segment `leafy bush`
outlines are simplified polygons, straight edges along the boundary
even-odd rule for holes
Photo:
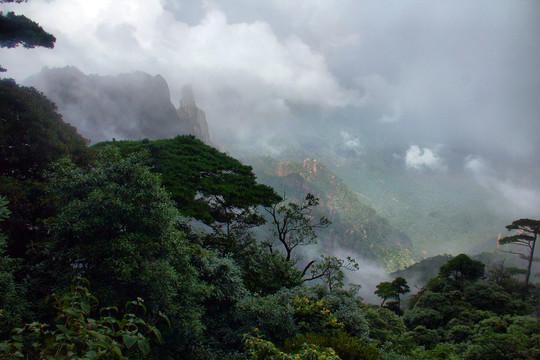
[[[161,342],[161,333],[157,327],[148,324],[142,319],[136,315],[138,311],[146,311],[143,300],[139,299],[127,303],[126,308],[135,307],[132,311],[124,315],[122,319],[118,319],[111,314],[117,312],[117,308],[102,308],[99,313],[103,315],[98,319],[90,318],[92,306],[98,303],[97,299],[93,296],[84,284],[89,285],[86,279],[76,278],[69,292],[58,298],[53,296],[54,305],[58,312],[55,324],[48,324],[33,322],[13,330],[14,334],[10,340],[0,343],[0,354],[6,358],[35,359],[51,358],[70,359],[96,359],[100,357],[114,359],[146,359],[150,352],[150,339],[146,336],[151,335]]]
[[[538,359],[540,352],[538,347],[529,347],[529,342],[526,336],[516,336],[516,334],[505,334],[490,332],[486,332],[475,337],[465,353],[463,357],[467,360],[511,360],[520,359],[531,360]]]
[[[436,330],[429,329],[424,326],[417,326],[412,333],[414,340],[418,346],[423,346],[428,350],[434,348],[440,340],[438,333]]]
[[[540,322],[536,319],[529,316],[502,316],[496,316],[480,321],[476,327],[476,334],[471,337],[471,344],[468,348],[465,354],[465,359],[537,359],[540,355]]]
[[[325,305],[324,299],[317,301],[313,301],[306,297],[300,297],[296,296],[294,299],[294,316],[296,321],[299,326],[301,331],[308,333],[315,332],[330,332],[342,329],[344,325],[338,322],[338,320]]]
[[[11,328],[20,322],[25,308],[26,302],[23,296],[24,290],[17,282],[15,278],[15,272],[20,269],[20,262],[16,259],[12,258],[7,255],[5,250],[7,237],[0,231],[0,321],[0,339],[4,338],[8,335]],[[9,217],[8,202],[5,197],[0,195],[0,222]]]
[[[287,352],[295,352],[302,348],[303,344],[308,344],[315,345],[322,348],[330,348],[334,349],[339,358],[345,360],[378,360],[383,358],[380,353],[374,346],[367,343],[363,340],[352,336],[342,331],[338,331],[330,334],[318,334],[312,333],[301,335],[291,339],[287,339],[282,349]]]
[[[374,307],[365,305],[364,314],[369,326],[369,338],[376,340],[382,343],[390,342],[393,343],[406,332],[406,328],[404,325],[402,320],[398,316],[388,309],[380,307]]]
[[[291,295],[289,291],[281,291],[275,294],[263,297],[253,296],[246,297],[239,301],[237,305],[237,316],[241,325],[240,329],[247,332],[254,328],[260,329],[261,334],[263,334],[273,341],[281,342],[286,338],[297,335],[299,329],[294,318],[294,309],[290,303],[290,299]]]
[[[340,358],[332,348],[322,348],[312,344],[302,344],[300,350],[296,353],[292,354],[288,354],[279,350],[272,342],[265,340],[256,332],[255,336],[251,335],[244,335],[244,343],[246,350],[246,355],[245,359],[260,360],[340,360]]]
[[[467,307],[462,294],[460,291],[454,290],[448,292],[440,293],[427,290],[417,295],[416,302],[413,308],[406,313],[403,319],[408,328],[412,329],[420,325],[433,329],[443,326],[449,321],[463,311]]]
[[[467,301],[468,302],[477,309],[490,311],[501,314],[512,312],[512,307],[513,299],[502,287],[492,282],[482,281],[480,282],[476,282],[468,286],[464,290],[464,295]]]
[[[424,351],[419,351],[414,354],[420,359],[433,360],[451,360],[455,359],[455,360],[459,359],[454,353],[454,349],[450,345],[446,344],[437,344],[433,349]]]
[[[325,303],[334,315],[337,317],[338,321],[344,325],[344,330],[353,336],[367,339],[369,335],[369,324],[365,317],[363,308],[359,299],[354,297],[354,294],[349,291],[335,291],[324,296]]]

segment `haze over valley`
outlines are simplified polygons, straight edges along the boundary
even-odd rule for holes
[[[108,140],[130,140],[170,138],[180,134],[192,134],[204,141],[230,153],[253,167],[260,181],[272,186],[282,194],[295,199],[302,198],[302,193],[311,192],[322,199],[322,205],[337,201],[346,211],[339,217],[349,217],[347,224],[336,223],[331,226],[334,235],[340,226],[353,237],[347,241],[341,236],[333,240],[320,235],[327,251],[355,251],[356,257],[370,261],[377,261],[391,270],[406,266],[416,260],[439,254],[476,253],[491,250],[496,244],[501,225],[511,221],[512,212],[496,207],[505,199],[481,184],[472,172],[459,168],[458,160],[447,161],[425,148],[421,149],[414,145],[407,149],[404,156],[400,155],[400,143],[405,141],[405,135],[385,133],[381,127],[366,128],[363,137],[353,137],[342,129],[347,125],[342,119],[322,121],[314,114],[312,119],[319,122],[317,126],[308,126],[291,132],[292,125],[280,135],[271,138],[272,147],[248,141],[211,140],[204,111],[198,108],[192,86],[184,86],[184,97],[178,102],[177,109],[169,100],[169,86],[163,77],[139,72],[105,76],[84,74],[75,67],[44,69],[25,81],[46,93],[58,106],[66,121],[72,124],[92,143]],[[386,218],[394,228],[391,232],[400,233],[407,239],[399,242],[402,250],[365,251],[370,247],[381,245],[387,235],[361,235],[363,229],[371,220],[372,215]],[[288,178],[294,174],[304,180],[292,186]],[[351,213],[351,201],[364,209]],[[334,212],[335,204],[322,213]],[[460,157],[449,152],[447,159]],[[335,191],[336,181],[343,190]],[[193,107],[192,116],[185,108]]]
[[[325,153],[334,152],[362,157],[377,155],[376,166],[392,164],[401,167],[404,173],[463,173],[475,178],[492,196],[491,208],[512,218],[533,216],[540,207],[538,157],[540,152],[536,134],[540,132],[538,63],[540,56],[537,44],[539,4],[535,1],[501,2],[409,2],[319,1],[315,3],[273,1],[262,4],[244,1],[119,1],[113,6],[106,0],[94,1],[90,7],[82,1],[32,1],[26,5],[4,4],[6,11],[13,9],[33,19],[58,37],[54,50],[36,48],[30,55],[24,48],[2,49],[2,63],[9,70],[5,75],[21,81],[39,72],[43,66],[53,67],[75,66],[85,74],[111,75],[143,71],[153,76],[160,74],[168,83],[173,104],[178,107],[182,86],[193,84],[198,106],[206,112],[212,140],[225,149],[248,143],[259,153],[279,154],[287,149],[293,140]]]

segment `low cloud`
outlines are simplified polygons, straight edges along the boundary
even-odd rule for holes
[[[379,74],[371,74],[373,75],[359,77],[355,78],[354,82],[362,90],[364,95],[361,99],[361,103],[360,104],[369,108],[377,115],[377,120],[382,123],[393,123],[399,121],[403,114],[403,110],[399,98],[400,98],[397,87],[390,84],[386,78]]]
[[[360,267],[357,271],[349,271],[345,270],[345,276],[349,286],[360,285],[361,287],[359,290],[358,295],[362,297],[366,302],[374,304],[380,304],[381,300],[378,296],[373,293],[377,290],[376,286],[385,281],[391,281],[392,279],[386,270],[380,266],[368,260],[359,257],[355,257]],[[347,256],[351,256],[350,252],[336,255],[337,256],[345,259]]]
[[[432,169],[444,169],[444,164],[442,159],[432,150],[428,148],[421,148],[417,145],[412,145],[407,151],[405,157],[405,163],[408,168],[419,169],[427,168]]]
[[[389,274],[382,266],[364,258],[358,254],[353,252],[349,249],[344,249],[340,248],[334,249],[330,252],[325,251],[318,245],[305,246],[299,249],[300,256],[300,260],[298,264],[299,268],[303,268],[309,260],[319,260],[321,255],[332,256],[345,260],[350,257],[358,263],[359,269],[354,271],[343,269],[345,277],[344,282],[344,287],[347,288],[360,286],[358,293],[365,301],[375,304],[380,304],[381,300],[378,296],[374,294],[377,285],[385,281],[389,281],[393,280]]]
[[[273,144],[269,139],[315,132],[347,155],[355,156],[355,134],[363,134],[361,143],[367,153],[373,140],[385,147],[410,169],[427,170],[462,169],[463,154],[481,154],[494,169],[490,177],[498,179],[497,193],[518,198],[533,198],[539,193],[540,131],[538,91],[540,82],[538,38],[540,2],[535,0],[512,2],[471,1],[393,2],[319,0],[312,2],[301,1],[195,0],[37,0],[22,4],[2,3],[2,10],[21,13],[36,21],[58,38],[54,49],[0,49],[1,64],[9,70],[4,75],[21,82],[44,67],[76,66],[86,74],[110,75],[141,70],[153,75],[160,74],[168,81],[174,106],[178,106],[182,85],[193,84],[199,107],[205,111],[212,138],[218,144],[246,142]],[[421,144],[445,143],[444,152],[432,146],[421,148]],[[349,139],[339,135],[341,127],[354,135]]]
[[[480,174],[482,174],[486,173],[487,169],[487,165],[484,159],[480,156],[468,155],[465,160],[465,168],[470,171],[477,176],[483,176]]]
[[[352,150],[358,153],[360,150],[361,146],[360,139],[356,137],[354,137],[347,132],[345,131],[341,131],[341,136],[343,143],[342,143],[344,148],[348,150]]]
[[[503,176],[493,169],[489,162],[480,156],[476,155],[470,155],[466,157],[464,167],[475,177],[479,184],[488,190],[493,194],[492,206],[497,212],[505,214],[511,214],[513,218],[524,218],[526,217],[537,218],[540,207],[540,192],[532,187],[521,184],[514,176],[509,175]]]
[[[10,71],[8,75],[20,79],[38,72],[42,66],[57,67],[73,64],[86,74],[97,73],[101,75],[121,73],[142,70],[154,75],[159,73],[168,81],[174,104],[179,100],[181,85],[192,83],[198,95],[200,107],[204,109],[215,137],[233,135],[245,138],[260,136],[260,127],[271,123],[274,129],[278,124],[284,126],[294,120],[294,110],[298,108],[315,107],[322,110],[359,104],[359,90],[344,88],[332,74],[323,55],[295,34],[279,37],[274,32],[274,28],[266,20],[246,20],[234,22],[214,2],[205,2],[201,9],[201,19],[188,22],[180,18],[162,0],[120,0],[113,2],[105,0],[51,0],[17,7],[13,6],[16,11],[24,13],[57,37],[55,49],[33,49],[31,60],[21,66],[21,48],[2,52],[2,64]],[[244,133],[238,132],[242,126]]]

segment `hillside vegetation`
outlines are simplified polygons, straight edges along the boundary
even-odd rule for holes
[[[294,199],[301,198],[303,193],[314,193],[321,201],[319,212],[332,220],[332,226],[325,231],[320,231],[319,244],[325,252],[341,251],[348,253],[383,264],[387,269],[394,270],[412,265],[413,244],[408,236],[394,227],[384,218],[378,215],[374,209],[362,203],[358,198],[340,178],[315,159],[306,159],[302,162],[278,161],[268,157],[251,160],[251,162],[260,181],[273,187],[278,193]]]
[[[292,257],[284,256],[283,243],[258,242],[251,230],[265,221],[259,206],[277,210],[274,222],[296,235],[284,241],[314,239],[319,224],[328,224],[315,209],[320,202],[343,228],[356,216],[363,221],[351,231],[375,235],[350,244],[369,254],[361,241],[368,241],[373,256],[401,248],[394,235],[404,243],[407,238],[359,203],[336,177],[326,190],[307,194],[303,191],[319,189],[304,180],[306,176],[321,186],[333,175],[312,161],[300,165],[284,164],[271,178],[284,178],[296,192],[284,202],[270,186],[258,184],[251,168],[189,136],[155,141],[119,142],[92,148],[86,147],[84,139],[56,113],[54,105],[34,89],[22,87],[9,80],[0,81],[4,104],[0,125],[2,160],[0,207],[0,359],[277,359],[537,359],[540,355],[540,322],[532,314],[539,312],[538,286],[519,281],[520,269],[486,265],[463,254],[450,258],[404,308],[400,305],[409,288],[404,278],[381,283],[376,294],[382,298],[381,306],[365,303],[354,288],[343,283],[343,272],[356,270],[353,260],[326,256],[314,260],[312,277],[320,274],[315,285]],[[206,231],[193,230],[191,215],[207,223]],[[536,234],[522,241],[536,241]],[[520,224],[537,226],[532,220]],[[30,146],[39,139],[41,147]],[[18,147],[26,151],[13,152]]]
[[[455,253],[460,250],[475,253],[489,250],[495,246],[501,223],[510,221],[497,213],[497,209],[488,207],[491,202],[489,194],[472,179],[463,174],[428,172],[402,169],[375,157],[368,159],[361,158],[344,160],[329,159],[324,162],[332,165],[331,170],[339,174],[364,203],[376,209],[379,214],[389,220],[392,225],[409,235],[416,249],[422,249],[416,256],[421,257],[433,256],[442,253]]]

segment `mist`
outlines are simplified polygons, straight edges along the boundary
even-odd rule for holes
[[[3,10],[26,14],[58,38],[54,49],[1,49],[2,65],[9,70],[5,75],[21,82],[45,67],[77,66],[84,74],[114,75],[138,71],[163,77],[168,84],[172,104],[179,104],[182,85],[193,84],[198,106],[205,111],[212,141],[221,148],[233,152],[240,146],[275,156],[282,155],[290,144],[307,144],[314,150],[344,159],[360,159],[377,154],[378,161],[409,174],[432,174],[469,177],[491,194],[490,207],[510,219],[525,217],[537,218],[540,211],[540,141],[540,101],[540,48],[538,44],[540,3],[536,1],[339,1],[321,0],[312,2],[275,0],[262,3],[244,0],[219,1],[121,0],[36,0],[22,4],[2,4]],[[113,134],[104,130],[104,138]]]

